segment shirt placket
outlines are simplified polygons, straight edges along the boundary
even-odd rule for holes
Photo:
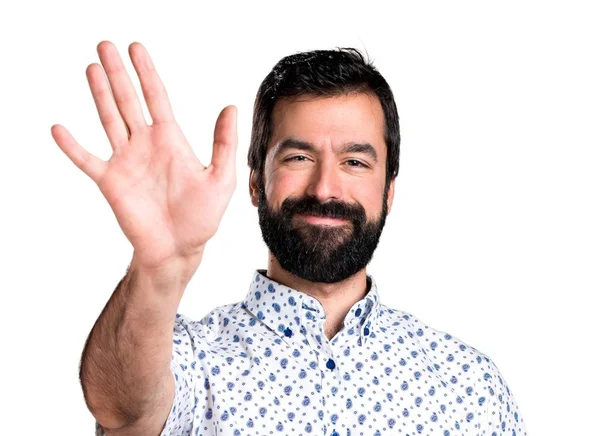
[[[335,428],[335,424],[330,422],[330,418],[332,414],[337,412],[331,408],[327,401],[327,397],[333,395],[334,390],[340,393],[340,375],[338,361],[335,350],[337,349],[326,337],[324,333],[324,328],[325,318],[321,316],[318,309],[314,308],[310,305],[303,305],[304,316],[303,317],[303,324],[308,341],[315,355],[316,361],[318,364],[317,369],[320,382],[316,387],[316,390],[319,394],[319,404],[318,415],[321,421],[322,425],[321,429],[324,436],[335,436],[340,434]]]

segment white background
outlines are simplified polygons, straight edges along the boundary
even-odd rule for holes
[[[85,405],[77,377],[80,354],[89,331],[128,266],[133,251],[97,186],[62,153],[49,134],[52,123],[64,124],[87,150],[108,161],[111,150],[98,118],[84,73],[88,63],[97,62],[96,45],[104,38],[115,42],[139,90],[127,50],[128,43],[140,41],[147,47],[168,90],[178,121],[203,164],[209,164],[214,123],[221,108],[232,103],[239,109],[238,185],[218,232],[205,251],[203,262],[181,301],[179,311],[197,319],[216,306],[243,299],[255,268],[266,268],[267,251],[248,195],[246,159],[254,98],[260,82],[281,57],[298,51],[351,45],[367,53],[392,87],[399,108],[402,140],[400,167],[393,209],[368,272],[374,275],[384,304],[414,314],[432,327],[450,333],[492,357],[515,395],[530,435],[585,435],[595,433],[598,401],[598,332],[596,295],[600,290],[599,173],[600,147],[600,16],[590,2],[365,2],[358,6],[346,1],[319,5],[308,2],[211,2],[210,8],[197,2],[5,2],[0,8],[0,85],[1,293],[1,434],[93,435],[94,420]]]

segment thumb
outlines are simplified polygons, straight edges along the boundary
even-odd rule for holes
[[[220,113],[215,124],[213,150],[211,164],[218,175],[222,175],[231,171],[235,173],[236,162],[235,159],[238,141],[237,134],[237,108],[233,105],[228,105]]]

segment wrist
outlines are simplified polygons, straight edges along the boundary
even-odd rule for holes
[[[138,278],[143,278],[144,281],[149,282],[158,289],[173,288],[181,288],[182,291],[192,278],[200,263],[204,252],[204,246],[198,252],[191,256],[169,258],[156,265],[147,265],[140,261],[140,257],[134,252],[128,271],[133,270]]]

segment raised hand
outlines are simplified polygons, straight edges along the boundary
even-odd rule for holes
[[[51,132],[54,140],[71,161],[96,183],[115,213],[118,223],[133,246],[138,265],[147,268],[155,268],[173,260],[193,258],[202,251],[207,241],[215,234],[236,185],[235,158],[237,146],[237,107],[228,105],[220,112],[215,127],[211,165],[203,166],[195,155],[175,120],[166,91],[145,48],[137,41],[129,46],[129,53],[140,81],[146,103],[153,121],[152,126],[146,123],[137,95],[115,46],[108,40],[96,46],[102,65],[94,63],[88,66],[86,74],[100,118],[114,152],[108,161],[104,161],[86,151],[62,125],[52,125]]]

